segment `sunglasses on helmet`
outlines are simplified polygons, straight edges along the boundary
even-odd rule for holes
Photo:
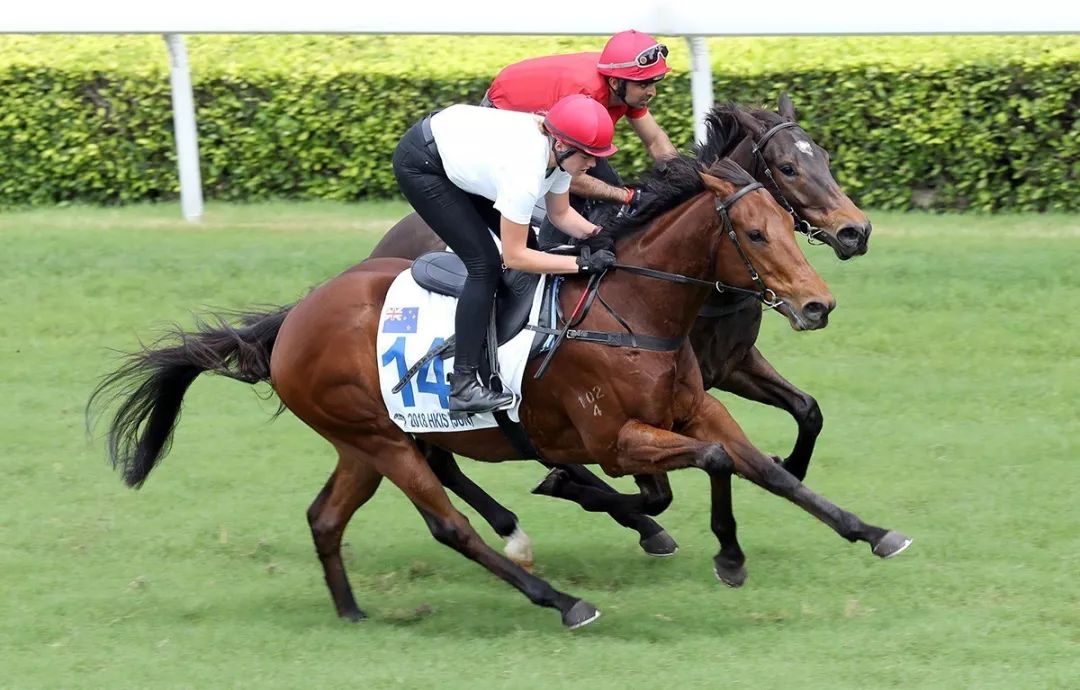
[[[655,64],[662,58],[666,59],[669,53],[668,47],[664,44],[658,43],[643,50],[637,55],[633,61],[600,65],[600,67],[607,69],[615,69],[633,67],[647,67]]]

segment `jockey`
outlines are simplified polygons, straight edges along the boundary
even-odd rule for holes
[[[647,34],[631,30],[617,33],[609,39],[601,53],[590,52],[535,58],[509,65],[496,76],[480,105],[524,112],[544,112],[562,97],[573,94],[586,94],[605,107],[613,123],[626,116],[652,158],[657,161],[677,155],[668,135],[662,130],[648,110],[648,104],[656,94],[656,85],[670,70],[666,62],[668,48]],[[606,160],[601,160],[584,176],[575,177],[571,185],[571,205],[581,213],[586,207],[586,200],[601,200],[625,205],[632,214],[640,200],[640,191],[623,186],[621,179]],[[540,231],[542,246],[562,244],[569,239],[546,221]]]
[[[455,365],[450,377],[450,412],[480,413],[503,409],[515,403],[512,392],[495,392],[478,382],[477,372],[487,325],[503,266],[530,272],[556,274],[600,272],[611,266],[616,259],[609,250],[574,256],[545,254],[528,246],[533,234],[529,228],[533,207],[543,195],[551,221],[565,233],[584,240],[600,230],[569,205],[568,192],[572,180],[618,150],[612,145],[613,123],[603,105],[581,94],[560,99],[544,116],[463,105],[453,105],[414,124],[401,139],[393,155],[393,169],[400,188],[417,213],[462,260],[469,272],[455,312]],[[490,230],[501,236],[502,260]]]

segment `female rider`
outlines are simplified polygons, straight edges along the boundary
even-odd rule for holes
[[[429,116],[412,126],[399,142],[392,159],[397,182],[411,205],[434,231],[462,260],[468,273],[455,313],[455,365],[449,377],[451,413],[482,413],[506,408],[515,402],[511,392],[495,392],[482,385],[477,376],[484,336],[503,266],[530,272],[552,274],[602,271],[614,263],[614,254],[604,250],[585,256],[550,255],[529,247],[535,243],[529,224],[535,203],[544,195],[550,220],[563,232],[584,240],[600,230],[568,205],[570,180],[618,150],[612,144],[613,122],[605,107],[590,97],[578,94],[559,99],[544,116],[458,104]],[[501,257],[489,229],[501,236]]]

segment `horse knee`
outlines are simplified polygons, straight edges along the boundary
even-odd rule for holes
[[[661,493],[646,495],[643,505],[643,511],[646,515],[653,516],[657,516],[664,512],[670,505],[673,499],[673,494],[669,492]]]
[[[699,458],[698,466],[709,474],[713,474],[733,471],[734,467],[733,460],[721,444],[709,444],[702,452]],[[670,496],[667,501],[670,503]]]
[[[812,396],[806,395],[800,400],[795,412],[800,426],[806,431],[815,435],[819,434],[823,426],[823,416],[817,401]]]

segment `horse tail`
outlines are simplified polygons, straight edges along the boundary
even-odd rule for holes
[[[126,361],[119,369],[104,378],[91,395],[86,410],[89,429],[97,411],[120,401],[107,434],[109,460],[114,468],[121,467],[125,483],[132,488],[140,488],[150,472],[168,453],[186,390],[201,373],[209,372],[251,384],[270,380],[270,357],[278,332],[291,306],[261,312],[215,315],[208,320],[197,319],[195,331],[185,331],[176,326],[151,345],[127,356]],[[226,320],[229,316],[239,322],[231,326]]]

